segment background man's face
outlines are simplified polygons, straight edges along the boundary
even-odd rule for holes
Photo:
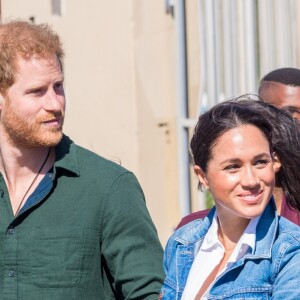
[[[271,82],[263,82],[260,87],[259,96],[266,102],[276,107],[280,108],[289,108],[292,113],[294,118],[300,120],[300,87],[287,85],[280,83],[269,81]]]

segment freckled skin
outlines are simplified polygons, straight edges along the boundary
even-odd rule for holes
[[[65,98],[63,86],[63,76],[59,62],[56,57],[51,57],[43,59],[34,57],[27,60],[19,58],[18,63],[19,70],[16,75],[15,82],[12,86],[8,88],[6,95],[2,96],[0,129],[3,136],[5,136],[9,143],[18,147],[37,147],[54,146],[59,142],[62,136],[62,128],[64,119],[65,107]]]

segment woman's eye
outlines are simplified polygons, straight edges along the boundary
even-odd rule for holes
[[[238,169],[240,167],[236,164],[231,164],[233,165],[229,165],[225,167],[225,170],[230,171],[234,171]]]
[[[269,160],[268,160],[263,159],[256,161],[255,165],[260,166],[264,166],[268,164],[269,162]]]

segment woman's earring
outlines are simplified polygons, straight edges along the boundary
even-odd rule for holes
[[[209,192],[209,186],[207,185],[202,185],[202,189],[200,189],[204,192],[208,192],[207,191]]]

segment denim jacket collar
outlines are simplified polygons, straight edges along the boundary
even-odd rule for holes
[[[272,246],[274,242],[278,226],[278,220],[277,216],[274,220],[274,214],[277,215],[276,208],[273,197],[272,198],[263,213],[257,226],[256,246],[253,254],[251,254],[252,259],[265,257],[271,257],[271,252]],[[212,222],[213,217],[215,212],[215,206],[204,219],[194,221],[179,229],[178,234],[175,239],[178,243],[188,247],[195,247],[194,252],[196,254]],[[249,255],[247,253],[244,258],[245,258]]]
[[[276,299],[299,299],[300,291],[298,287],[298,282],[300,266],[300,232],[299,227],[291,223],[284,218],[278,217],[273,198],[269,203],[261,216],[256,228],[256,241],[254,253],[248,252],[240,259],[233,264],[230,269],[218,277],[211,288],[208,299],[271,299],[274,294]],[[213,209],[208,216],[201,220],[196,220],[178,229],[169,240],[165,250],[164,261],[164,267],[167,275],[161,291],[164,300],[179,300],[184,290],[187,278],[196,255],[208,230],[215,210]]]

